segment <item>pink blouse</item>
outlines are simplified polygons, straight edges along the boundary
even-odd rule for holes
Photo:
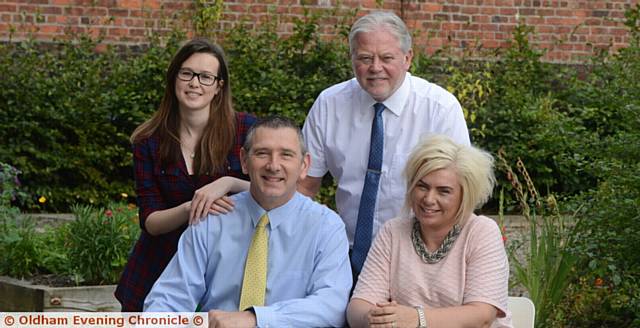
[[[457,306],[473,302],[483,302],[494,306],[498,311],[498,318],[491,327],[512,327],[511,315],[507,308],[508,292],[509,264],[498,225],[491,219],[484,216],[471,215],[448,254],[440,262],[433,264],[426,264],[415,251],[411,238],[413,218],[396,218],[388,221],[380,230],[369,252],[352,297],[361,299],[373,303],[395,300],[398,304],[411,306],[422,305],[435,308]]]

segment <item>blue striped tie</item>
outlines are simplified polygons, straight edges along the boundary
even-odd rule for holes
[[[357,275],[360,273],[371,244],[373,225],[373,220],[376,202],[376,197],[380,179],[383,154],[384,136],[384,128],[382,118],[382,113],[385,107],[382,103],[374,103],[375,115],[372,124],[370,149],[369,154],[368,165],[363,190],[360,201],[358,215],[351,260],[352,266]]]

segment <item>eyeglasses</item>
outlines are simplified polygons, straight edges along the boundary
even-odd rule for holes
[[[188,82],[192,80],[196,76],[197,76],[199,83],[206,86],[210,86],[214,84],[219,78],[218,76],[205,72],[201,73],[196,73],[190,70],[186,69],[180,69],[177,76],[180,80]]]

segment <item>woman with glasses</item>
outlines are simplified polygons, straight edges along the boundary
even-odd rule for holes
[[[132,251],[115,293],[122,306],[124,312],[141,312],[145,297],[176,251],[178,239],[189,223],[195,223],[207,215],[216,200],[230,193],[248,189],[248,177],[242,173],[239,154],[249,128],[255,121],[255,116],[233,111],[228,69],[223,51],[219,46],[203,39],[195,39],[188,42],[176,53],[167,70],[165,92],[158,109],[149,120],[140,125],[132,134],[133,154],[141,234]]]
[[[475,147],[456,144],[446,136],[433,136],[419,142],[411,154],[404,171],[406,180],[405,215],[387,221],[379,231],[366,259],[347,310],[347,318],[351,327],[512,327],[511,316],[507,308],[509,269],[508,261],[499,227],[492,219],[472,213],[491,196],[494,183],[493,162],[491,155]]]

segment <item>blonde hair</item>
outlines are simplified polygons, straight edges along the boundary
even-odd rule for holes
[[[457,144],[448,137],[441,135],[432,135],[424,138],[415,146],[407,162],[404,173],[407,183],[405,198],[405,214],[412,215],[412,200],[411,193],[420,179],[432,172],[440,169],[451,168],[456,172],[462,191],[462,199],[456,217],[456,224],[464,225],[474,209],[479,208],[490,198],[495,182],[495,178],[493,170],[494,164],[493,157],[487,152],[475,147]]]

